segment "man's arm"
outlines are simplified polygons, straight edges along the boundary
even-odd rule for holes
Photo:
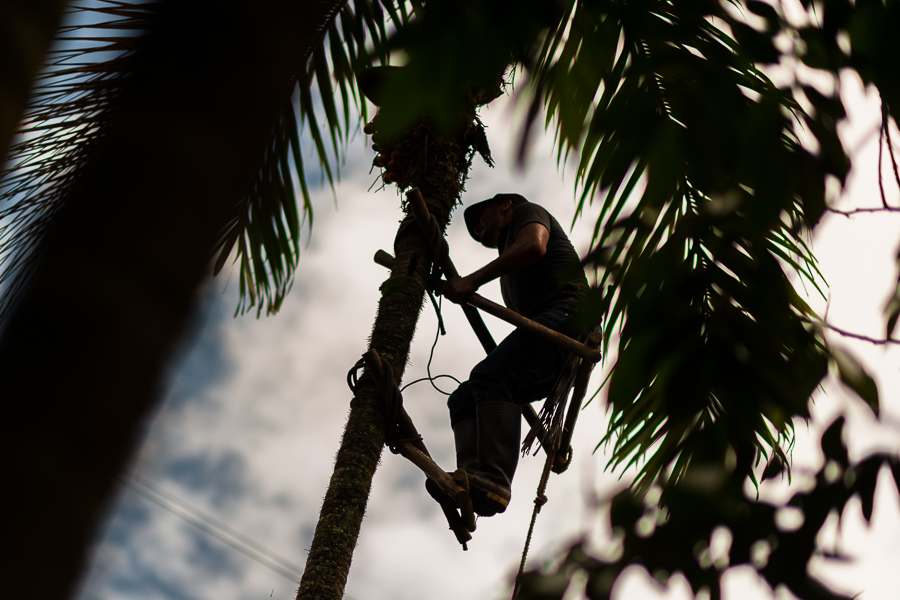
[[[526,269],[546,254],[550,234],[549,230],[539,222],[532,222],[525,225],[518,233],[514,241],[499,257],[467,276],[448,279],[443,288],[442,295],[455,303],[461,304],[482,285],[499,277]]]

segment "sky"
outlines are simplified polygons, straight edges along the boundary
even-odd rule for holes
[[[347,372],[366,349],[385,271],[371,260],[378,248],[390,251],[401,213],[397,189],[369,190],[378,175],[368,167],[374,155],[362,133],[350,144],[336,193],[321,187],[314,192],[315,215],[311,234],[306,237],[294,286],[277,317],[232,316],[237,303],[237,274],[225,272],[209,284],[193,329],[172,364],[161,397],[96,541],[78,600],[289,600],[294,597],[349,407]],[[543,460],[533,456],[520,461],[508,512],[479,522],[467,552],[463,552],[424,487],[424,476],[405,460],[386,451],[377,471],[344,597],[355,600],[430,600],[507,598],[520,558]],[[884,338],[883,307],[897,280],[895,263],[900,235],[900,214],[827,215],[812,242],[829,289],[828,321],[838,327],[875,338]],[[581,414],[574,440],[576,455],[567,473],[552,476],[531,546],[529,567],[546,566],[575,540],[586,538],[600,552],[605,548],[603,503],[628,484],[630,472],[606,471],[606,448],[594,449],[606,430],[607,417],[602,394]],[[793,490],[801,489],[821,463],[818,436],[839,414],[848,417],[847,437],[853,460],[877,450],[900,451],[900,348],[878,346],[829,333],[828,340],[856,356],[880,384],[882,422],[832,376],[816,396],[811,422],[797,424]],[[895,600],[900,583],[900,504],[889,476],[881,474],[872,524],[866,527],[855,500],[844,513],[839,537],[835,517],[821,533],[823,543],[835,544],[855,559],[846,565],[816,558],[810,569],[837,590],[868,600]],[[501,191],[518,192],[549,209],[567,229],[574,215],[574,173],[558,168],[549,136],[535,142],[526,169],[515,168],[514,110],[503,100],[482,111],[497,167],[489,170],[477,157],[462,200],[465,206]],[[835,191],[834,203],[842,208],[878,206],[877,155],[878,101],[851,79],[842,82],[855,110],[841,132],[855,156],[847,190]],[[404,391],[404,403],[437,462],[450,470],[455,459],[445,397],[424,382]],[[442,309],[448,332],[436,344],[430,372],[464,378],[483,353],[457,306],[447,303]],[[687,599],[687,583],[676,575],[666,589],[650,581],[645,572],[632,568],[617,582],[613,599]],[[458,210],[447,235],[452,257],[461,273],[469,273],[496,256],[469,239]],[[437,328],[434,310],[425,302],[404,381],[424,377]],[[772,594],[750,569],[731,569],[725,579],[726,600],[791,598],[784,590]],[[576,222],[570,236],[580,254],[588,250],[593,218]],[[763,484],[762,499],[785,499],[785,484]],[[900,207],[900,194],[885,166],[887,200]],[[596,389],[614,358],[609,356],[595,371],[591,389]],[[510,327],[488,316],[488,326],[498,340]],[[481,288],[484,296],[500,301],[497,282]],[[810,302],[824,314],[827,302],[810,294]],[[437,385],[450,392],[454,382],[443,378]]]

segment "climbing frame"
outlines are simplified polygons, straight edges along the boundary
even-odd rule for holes
[[[469,322],[487,353],[491,352],[496,346],[478,311],[480,309],[517,327],[537,335],[577,356],[580,362],[568,407],[558,412],[548,432],[531,405],[523,406],[523,414],[531,428],[530,434],[536,437],[547,454],[547,463],[538,496],[542,497],[549,471],[560,473],[567,468],[571,459],[571,437],[593,367],[600,359],[600,334],[593,331],[584,343],[548,328],[477,294],[472,294],[462,308]],[[426,475],[443,493],[435,496],[441,506],[450,527],[465,551],[467,542],[475,530],[475,519],[466,473],[461,468],[449,474],[435,463],[401,402],[396,410],[396,424],[388,424],[397,427],[396,452],[410,461]],[[433,248],[443,247],[444,251],[436,254],[436,258],[443,261],[439,268],[448,277],[458,276],[458,272],[450,259],[436,221],[429,213],[423,197],[416,187],[406,193],[410,208],[420,229]],[[363,357],[367,372],[384,395],[392,393],[399,394],[395,389],[398,383],[374,350],[369,350]],[[374,258],[378,264],[390,268],[394,258],[380,249]],[[540,506],[537,499],[535,515]]]

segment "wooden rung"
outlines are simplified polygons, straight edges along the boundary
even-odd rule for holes
[[[489,354],[496,346],[480,315],[475,307],[464,304],[463,309],[466,316],[481,341],[486,353]],[[549,447],[547,430],[539,423],[539,417],[532,405],[527,404],[521,407],[523,415],[530,428],[534,428],[537,422],[536,435],[542,447],[546,452]],[[393,269],[394,257],[384,250],[378,250],[374,257],[376,263],[388,269]],[[559,453],[555,461],[561,473],[567,467],[566,458],[563,454]],[[571,455],[572,449],[568,447],[566,455]],[[479,333],[479,325],[483,329],[483,333]]]
[[[455,474],[451,475],[439,467],[432,459],[410,444],[404,442],[399,445],[400,454],[406,458],[425,473],[427,477],[433,481],[455,502],[459,505],[463,522],[468,531],[475,531],[475,518],[468,487],[465,481],[465,474],[462,472],[462,478]]]
[[[466,317],[469,323],[487,355],[497,347],[480,314],[477,309],[473,306],[467,304],[461,306]],[[390,270],[393,268],[394,261],[394,257],[384,250],[379,249],[374,256],[374,261],[378,264]]]
[[[392,269],[394,262],[394,257],[387,252],[379,248],[376,252],[373,258],[375,263],[388,269]]]
[[[461,520],[456,523],[448,511],[448,507],[441,503],[451,528],[463,546],[467,540],[472,538],[467,533],[475,530],[475,517],[465,474],[458,471],[453,474],[448,473],[438,466],[431,457],[407,412],[401,405],[398,423],[402,436],[407,439],[398,443],[399,454],[406,458],[416,466],[459,506]],[[363,356],[367,370],[372,376],[378,389],[383,389],[385,374],[380,358],[376,350],[370,349]],[[459,522],[463,525],[465,531],[459,531]],[[391,382],[392,386],[397,382]]]

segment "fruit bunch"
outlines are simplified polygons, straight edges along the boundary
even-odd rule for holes
[[[408,185],[410,160],[413,155],[413,149],[419,142],[422,135],[422,126],[417,127],[408,134],[399,136],[392,136],[380,131],[378,127],[379,113],[364,128],[364,132],[372,136],[372,148],[377,154],[373,161],[373,166],[384,169],[381,176],[384,184],[398,183],[401,187]]]

